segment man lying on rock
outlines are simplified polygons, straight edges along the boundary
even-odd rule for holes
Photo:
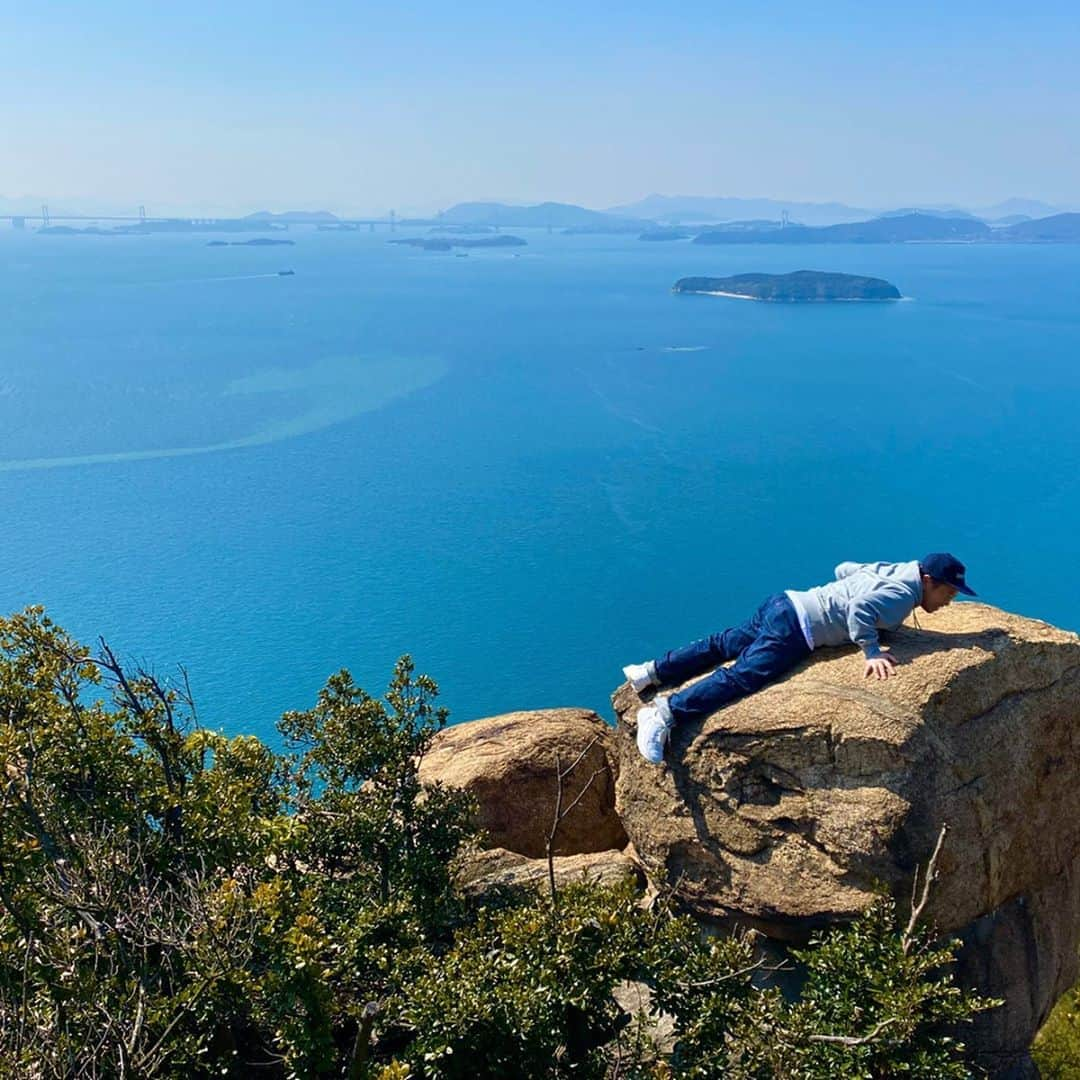
[[[919,561],[896,563],[842,563],[835,569],[835,581],[806,591],[787,591],[767,598],[747,622],[704,638],[645,663],[627,665],[623,670],[633,689],[640,694],[653,687],[677,686],[714,668],[711,675],[676,693],[657,696],[637,712],[637,746],[648,763],[660,764],[673,724],[706,717],[727,703],[758,690],[792,669],[818,647],[855,643],[862,648],[866,678],[888,679],[897,660],[879,647],[878,629],[896,629],[918,605],[930,613],[950,604],[957,594],[976,595],[965,582],[965,565],[949,553],[931,553]],[[730,668],[717,666],[734,659]]]

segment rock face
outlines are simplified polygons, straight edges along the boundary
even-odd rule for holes
[[[588,789],[560,824],[554,850],[557,855],[575,855],[624,847],[627,837],[614,808],[613,731],[596,713],[584,709],[568,708],[517,712],[448,727],[437,736],[420,766],[422,783],[440,782],[472,792],[479,805],[479,825],[487,832],[490,845],[532,858],[544,857],[557,799],[556,759],[564,771],[586,750],[586,754],[563,783],[563,807],[568,808],[588,783]]]
[[[634,714],[641,700],[625,685],[613,697],[619,718],[617,804],[623,823],[650,879],[674,883],[692,910],[711,919],[752,925],[777,939],[802,940],[813,928],[849,919],[869,902],[875,881],[885,882],[901,897],[909,895],[913,870],[928,860],[942,824],[950,826],[938,865],[940,877],[926,914],[933,925],[961,939],[960,983],[1008,1000],[1003,1008],[984,1014],[963,1036],[993,1076],[1012,1075],[1057,997],[1076,980],[1080,916],[1080,646],[1078,636],[980,604],[964,603],[921,618],[922,630],[903,628],[888,639],[901,664],[892,680],[867,682],[856,650],[822,650],[786,679],[699,722],[676,728],[663,769],[646,765],[634,747]]]

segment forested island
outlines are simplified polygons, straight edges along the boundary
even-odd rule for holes
[[[895,286],[883,279],[849,274],[803,270],[786,274],[751,273],[718,278],[710,277],[689,277],[678,280],[672,288],[675,293],[714,295],[779,302],[809,302],[866,300],[875,301],[899,300],[903,297]]]

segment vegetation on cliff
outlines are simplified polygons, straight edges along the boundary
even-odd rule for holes
[[[463,793],[419,782],[418,763],[445,718],[434,683],[402,657],[382,700],[367,695],[343,670],[331,678],[312,709],[283,716],[280,754],[253,737],[226,738],[199,725],[182,672],[173,681],[126,667],[104,643],[92,652],[33,610],[0,621],[0,1074],[12,1077],[177,1076],[408,1078],[473,1077],[960,1077],[969,1075],[954,1027],[986,1004],[956,988],[947,973],[951,953],[909,926],[898,931],[891,902],[884,897],[851,926],[819,939],[799,954],[804,986],[795,1002],[760,986],[767,971],[750,937],[707,938],[664,899],[645,907],[632,885],[603,889],[582,882],[552,895],[503,892],[468,901],[455,887],[454,863],[473,838],[473,805]],[[650,1018],[620,1008],[615,989],[629,980],[645,985],[673,1029],[665,1043]]]
[[[1032,1055],[1038,1067],[1042,1080],[1071,1080],[1080,1075],[1080,985],[1073,988],[1060,999],[1034,1043]]]

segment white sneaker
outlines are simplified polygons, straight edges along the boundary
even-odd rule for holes
[[[643,691],[659,684],[654,661],[649,661],[643,664],[630,664],[621,669],[635,692],[639,694]]]
[[[654,765],[662,765],[665,746],[669,738],[673,720],[666,698],[657,697],[652,704],[644,706],[638,710],[636,718],[637,725],[636,740],[638,749],[647,762]]]

